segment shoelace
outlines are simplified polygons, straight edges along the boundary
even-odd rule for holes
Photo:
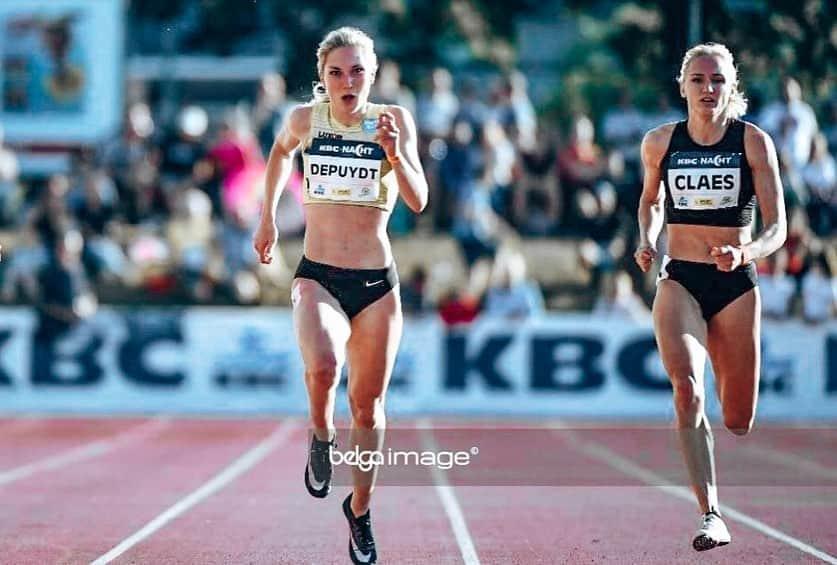
[[[702,527],[701,529],[712,529],[715,525],[715,521],[720,518],[716,514],[712,513],[708,513],[703,516]]]
[[[330,448],[336,447],[336,440],[324,442],[314,438],[310,452],[311,464],[316,480],[320,481],[328,479],[330,475],[331,467],[329,464]]]

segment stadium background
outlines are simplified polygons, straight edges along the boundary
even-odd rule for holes
[[[653,295],[653,276],[643,277],[631,262],[640,179],[637,146],[646,129],[684,114],[674,79],[685,47],[699,40],[722,40],[735,53],[750,106],[747,117],[771,132],[779,150],[791,231],[785,250],[759,265],[765,306],[764,363],[759,418],[780,421],[837,418],[837,323],[835,319],[835,250],[837,103],[834,92],[837,33],[833,3],[823,1],[713,0],[683,2],[467,1],[282,2],[33,0],[24,4],[0,0],[3,147],[0,151],[0,301],[0,413],[77,413],[304,414],[307,403],[287,305],[290,277],[300,254],[304,225],[296,175],[280,203],[281,262],[259,267],[249,241],[257,215],[260,177],[273,135],[290,103],[307,100],[315,73],[315,47],[325,32],[341,24],[359,25],[374,37],[381,67],[372,99],[406,105],[417,118],[432,203],[421,217],[397,206],[390,225],[408,319],[387,408],[393,418],[430,414],[672,419],[669,386],[653,346],[648,306]],[[54,246],[71,256],[72,297],[55,288]],[[74,304],[73,320],[56,320],[43,305],[62,298]]]

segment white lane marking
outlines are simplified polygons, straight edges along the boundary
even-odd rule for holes
[[[837,480],[837,469],[825,466],[812,460],[806,459],[801,456],[791,453],[786,452],[773,448],[757,445],[746,445],[738,448],[749,454],[772,463],[788,467],[794,470],[803,470],[818,478],[829,480]]]
[[[465,519],[454,490],[448,483],[445,473],[436,466],[431,466],[431,475],[433,479],[435,488],[449,521],[465,565],[481,565],[477,553]],[[432,433],[432,421],[428,418],[421,418],[417,422],[422,440],[423,448],[435,452],[439,450]]]
[[[600,460],[615,469],[673,496],[694,503],[694,495],[688,488],[674,485],[661,476],[632,462],[604,446],[595,442],[580,440],[569,430],[565,429],[559,433],[568,438],[575,447],[592,458]],[[772,527],[726,504],[719,505],[724,516],[789,545],[801,551],[833,565],[837,565],[837,558],[805,542]],[[558,425],[564,427],[563,423]]]
[[[35,474],[54,470],[108,453],[129,443],[143,438],[158,431],[169,424],[168,418],[154,418],[123,432],[108,438],[89,443],[27,464],[6,470],[0,471],[0,487],[31,476]]]
[[[287,441],[292,433],[299,428],[298,421],[288,419],[279,424],[272,434],[235,460],[218,474],[198,488],[168,508],[107,552],[93,561],[90,565],[103,565],[109,563],[127,551],[165,526],[170,522],[193,507],[222,489],[244,473],[256,465],[273,451]]]

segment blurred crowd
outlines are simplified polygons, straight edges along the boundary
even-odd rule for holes
[[[0,147],[0,230],[9,237],[0,266],[0,297],[4,303],[29,302],[71,319],[95,310],[95,302],[158,304],[285,304],[292,265],[258,266],[250,238],[260,211],[261,182],[273,139],[290,105],[282,75],[271,73],[263,76],[252,98],[219,111],[188,103],[167,117],[149,103],[142,88],[130,88],[122,132],[103,145],[74,154],[70,169],[44,178],[21,178],[15,152]],[[528,274],[524,250],[528,238],[556,238],[578,246],[580,261],[575,267],[591,272],[590,301],[584,306],[603,316],[646,318],[654,281],[635,270],[630,254],[636,243],[636,209],[641,190],[640,141],[648,128],[685,117],[665,95],[651,113],[637,108],[628,89],[596,125],[589,115],[577,115],[565,128],[540,120],[528,95],[525,75],[516,71],[489,81],[455,80],[444,67],[432,70],[423,89],[415,92],[402,83],[398,63],[383,60],[372,92],[372,101],[403,105],[416,116],[422,157],[431,190],[429,210],[417,217],[399,202],[389,224],[393,238],[448,234],[456,240],[467,279],[454,285],[435,269],[419,267],[401,275],[404,306],[409,314],[438,313],[449,325],[467,323],[481,315],[526,318],[546,310],[551,292]],[[765,314],[777,318],[800,317],[813,323],[834,317],[837,304],[837,256],[834,247],[837,218],[837,98],[821,111],[825,123],[820,124],[796,80],[785,78],[781,96],[746,116],[771,134],[778,151],[791,229],[785,249],[759,264]],[[301,203],[301,174],[298,167],[281,198],[278,219],[280,240],[302,236],[305,221]],[[73,281],[68,292],[55,287],[58,279]]]

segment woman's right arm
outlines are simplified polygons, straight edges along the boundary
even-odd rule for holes
[[[294,165],[293,160],[294,154],[309,131],[311,118],[311,105],[300,105],[293,108],[289,113],[271,149],[266,168],[265,177],[265,189],[261,219],[253,239],[255,249],[262,263],[267,264],[272,262],[271,251],[277,239],[277,231],[275,223],[275,213],[279,198],[287,182]]]
[[[644,173],[643,178],[643,190],[639,201],[638,216],[640,244],[634,255],[635,260],[643,272],[647,272],[650,268],[657,255],[656,243],[663,226],[664,214],[663,204],[664,192],[661,188],[661,162],[666,150],[672,134],[673,124],[666,124],[650,131],[644,136],[641,147],[641,155]]]

